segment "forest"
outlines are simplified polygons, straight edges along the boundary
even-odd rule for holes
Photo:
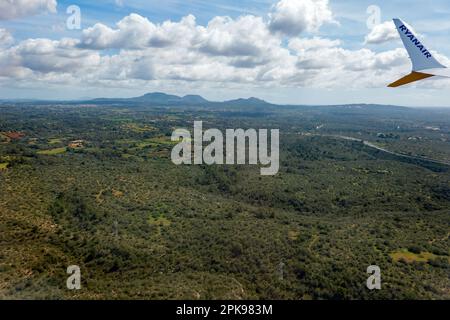
[[[218,105],[156,106],[119,104],[3,102],[0,106],[0,299],[285,299],[290,300],[333,299],[450,299],[450,109],[422,109],[369,105],[331,106]],[[192,129],[194,121],[203,121],[204,128],[280,129],[280,170],[275,176],[261,176],[258,165],[174,165],[169,157],[174,144],[170,137],[176,128]],[[371,290],[366,287],[367,268],[370,264],[379,266],[382,274],[382,290]],[[67,269],[69,265],[79,265],[82,278],[82,290],[66,289]]]

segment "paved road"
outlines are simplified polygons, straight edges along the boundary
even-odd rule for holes
[[[415,160],[425,161],[442,165],[449,166],[450,166],[450,163],[448,162],[443,161],[425,157],[415,156],[408,155],[392,151],[386,149],[376,145],[368,141],[364,141],[364,140],[352,137],[339,135],[321,135],[319,136],[329,137],[347,140],[352,141],[362,142],[365,145],[369,147],[389,154],[401,157],[410,159]]]

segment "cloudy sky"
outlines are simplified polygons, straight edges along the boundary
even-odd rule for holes
[[[392,17],[399,17],[408,22],[438,59],[444,64],[450,66],[450,5],[447,0],[392,0],[388,1],[362,0],[130,0],[89,1],[84,0],[0,0],[0,98],[74,99],[92,97],[130,97],[153,91],[161,91],[174,94],[200,94],[213,101],[254,96],[276,103],[309,104],[376,103],[418,106],[449,106],[450,80],[430,80],[404,88],[388,89],[386,85],[411,71],[411,65],[391,21]],[[73,4],[80,9],[80,28],[77,28],[77,16],[66,12]]]

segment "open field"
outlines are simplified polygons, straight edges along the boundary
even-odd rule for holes
[[[428,262],[437,258],[437,256],[431,253],[427,252],[414,253],[410,252],[407,250],[402,250],[391,253],[390,255],[395,262],[404,261],[408,263],[415,262]]]
[[[56,155],[65,153],[67,150],[67,148],[65,147],[60,147],[62,148],[57,148],[48,150],[38,151],[37,152],[38,155]]]
[[[51,138],[53,139],[49,139],[48,142],[51,145],[59,144],[63,143],[62,139],[58,138]]]

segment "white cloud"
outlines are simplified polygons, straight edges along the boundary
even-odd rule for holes
[[[47,12],[56,13],[57,1],[55,0],[0,0],[0,20],[10,20],[27,16],[34,15]]]
[[[384,87],[390,80],[394,80],[410,71],[410,64],[406,52],[403,48],[378,53],[366,48],[358,49],[345,49],[341,40],[316,36],[308,38],[297,36],[285,39],[286,32],[274,32],[273,20],[266,21],[261,17],[247,15],[233,19],[229,17],[214,17],[205,25],[198,24],[194,16],[189,15],[178,21],[167,21],[157,24],[137,14],[131,14],[118,22],[114,28],[99,23],[82,31],[81,39],[62,39],[58,41],[46,39],[28,39],[13,45],[8,39],[9,45],[0,50],[0,82],[17,83],[21,85],[49,84],[88,87],[140,88],[153,85],[173,87],[212,87],[227,88],[247,86],[273,88],[286,86],[293,87],[332,88]],[[318,28],[320,23],[332,20],[331,11],[327,19],[310,23],[310,31]],[[327,1],[301,1],[297,3],[323,3],[329,10]],[[0,38],[9,39],[9,34],[0,28]],[[444,63],[449,59],[438,56]]]
[[[290,48],[297,52],[298,58],[296,65],[299,72],[291,78],[287,78],[286,81],[296,82],[302,86],[333,88],[384,87],[386,84],[387,79],[394,79],[405,70],[409,70],[407,53],[402,49],[396,49],[380,53],[376,53],[368,49],[350,50],[337,46],[333,41],[325,39],[317,41],[323,45],[316,47],[302,45],[302,40],[293,39],[290,43]]]
[[[3,47],[7,47],[13,44],[14,40],[11,34],[5,29],[0,28],[0,48]]]
[[[400,37],[393,21],[386,21],[386,22],[376,25],[365,38],[365,44],[379,44],[387,42],[394,40],[400,39]],[[405,24],[413,33],[419,37],[424,37],[415,31],[409,24],[405,23]]]
[[[304,31],[315,32],[325,23],[334,23],[333,15],[329,5],[328,0],[280,0],[272,9],[272,11],[269,15],[269,25],[271,30],[275,32],[279,32],[288,36],[294,36],[298,35]]]
[[[243,16],[234,20],[228,17],[214,17],[205,27],[197,25],[195,17],[191,15],[184,17],[178,22],[166,21],[161,24],[154,24],[147,19],[137,14],[131,14],[117,23],[117,28],[113,29],[101,24],[97,24],[90,28],[83,30],[80,47],[92,49],[111,49],[109,48],[140,50],[148,48],[167,48],[171,47],[184,48],[199,51],[205,54],[213,56],[241,57],[258,56],[268,51],[279,44],[279,39],[271,34],[261,17],[249,16]]]
[[[395,27],[395,24],[391,21],[386,21],[386,22],[376,25],[365,38],[365,44],[378,44],[386,42],[393,40],[399,39],[399,35]]]
[[[93,27],[83,30],[80,46],[85,48],[98,49],[116,48],[125,49],[143,49],[149,47],[164,47],[188,41],[195,33],[196,24],[195,17],[191,15],[185,17],[178,23],[167,21],[159,25],[155,25],[146,18],[136,14],[131,14],[117,23],[117,28],[113,29],[100,23],[95,24]]]
[[[336,40],[332,40],[324,38],[316,37],[312,37],[314,38],[294,38],[289,41],[289,48],[299,53],[305,50],[315,49],[326,48],[336,47],[341,45],[341,41],[337,39]]]
[[[57,77],[83,78],[86,73],[94,72],[99,65],[100,61],[100,56],[97,52],[93,52],[88,50],[80,50],[76,48],[77,40],[71,39],[63,39],[59,41],[54,41],[47,39],[28,39],[15,46],[0,52],[0,76],[16,78],[21,79],[26,77],[30,80],[34,80],[42,78]]]
[[[202,28],[195,38],[195,45],[207,54],[222,56],[256,56],[260,54],[264,43],[262,43],[268,36],[266,28],[261,18],[252,16],[243,16],[236,21],[228,17],[217,17],[210,21],[206,28]]]

